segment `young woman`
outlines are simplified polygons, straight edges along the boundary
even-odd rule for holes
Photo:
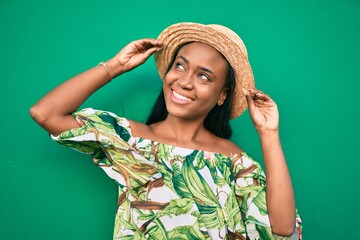
[[[113,58],[70,79],[50,92],[31,108],[30,112],[33,119],[52,135],[53,139],[62,144],[92,155],[94,162],[116,181],[119,187],[118,207],[115,222],[114,239],[274,239],[284,237],[291,239],[301,239],[301,222],[296,212],[292,185],[279,137],[279,117],[276,104],[268,95],[254,88],[254,81],[245,46],[238,35],[224,26],[192,23],[179,23],[166,28],[157,39],[143,39],[132,42],[125,47]],[[90,109],[76,110],[94,92],[118,76],[144,63],[153,53],[164,86],[146,124],[120,117],[110,112]],[[249,157],[237,145],[230,141],[231,131],[229,120],[240,115],[247,107],[260,138],[267,176],[266,180],[260,165]]]

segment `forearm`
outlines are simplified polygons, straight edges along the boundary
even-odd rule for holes
[[[259,133],[262,149],[267,179],[266,195],[269,217],[273,232],[279,235],[291,235],[295,226],[295,205],[294,194],[290,176],[280,141],[278,130],[266,130]]]
[[[60,85],[54,89],[42,98],[31,108],[30,112],[35,121],[52,134],[57,134],[63,131],[76,126],[76,121],[73,121],[70,115],[94,92],[109,82],[109,80],[121,74],[122,70],[115,58],[107,61],[107,69],[103,66],[100,65],[92,68],[74,77]]]

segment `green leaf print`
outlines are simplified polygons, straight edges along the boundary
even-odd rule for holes
[[[230,192],[226,202],[225,205],[225,209],[223,209],[227,214],[227,224],[229,228],[230,229],[234,229],[235,227],[238,223],[242,224],[242,220],[240,211],[239,206],[234,193],[232,192]]]
[[[85,111],[80,111],[75,114],[75,116],[79,117],[82,121],[83,119],[84,124],[90,128],[96,129],[99,131],[104,132],[108,132],[109,128],[112,128],[110,123],[107,122],[102,120],[100,116],[103,114],[108,115],[108,113],[107,112],[99,111],[95,111],[95,113],[93,112],[90,114]],[[114,131],[109,131],[112,132]]]
[[[116,219],[117,222],[118,220],[119,226],[120,226],[124,227],[128,229],[133,230],[133,231],[138,230],[138,227],[136,225],[124,220],[123,219],[119,217],[119,218]]]
[[[176,192],[173,185],[173,175],[171,170],[163,165],[157,165],[158,169],[158,172],[162,174],[162,179],[165,185],[174,192]]]
[[[136,231],[133,237],[133,239],[140,240],[145,240],[150,239],[146,237],[141,233],[142,232]]]
[[[193,196],[195,201],[198,203],[202,204],[215,205],[219,205],[218,201],[216,197],[211,189],[203,178],[192,165],[192,161],[187,158],[186,159],[183,163],[182,169],[181,169],[183,177],[185,181],[186,185]]]
[[[164,209],[163,210],[159,210],[156,214],[156,217],[159,218],[166,215],[171,217],[173,215],[178,216],[187,213],[192,209],[193,205],[193,201],[190,199],[173,199],[175,200],[171,200],[170,204]]]
[[[173,170],[173,174],[172,181],[174,188],[177,194],[182,198],[192,198],[192,194],[190,193],[188,188],[180,172],[179,166],[175,163],[172,166]]]
[[[134,238],[135,240],[134,235],[123,235],[119,237],[114,236],[114,240],[119,240],[117,239],[126,240],[134,240]]]
[[[234,179],[234,175],[232,174],[231,167],[232,162],[230,158],[222,154],[215,154],[216,158],[215,164],[216,168],[220,171],[225,181],[230,185],[230,184]]]
[[[214,162],[213,164],[210,160],[206,160],[206,165],[208,168],[211,174],[212,178],[213,179],[215,184],[219,186],[223,186],[228,183],[223,177],[216,166]]]
[[[159,159],[168,161],[170,158],[170,153],[171,151],[169,146],[165,144],[159,144],[158,147],[158,155]],[[166,164],[165,165],[166,167]]]
[[[99,118],[100,118],[105,122],[109,123],[114,129],[117,134],[124,140],[127,141],[129,140],[131,136],[129,132],[123,127],[117,124],[117,122],[120,120],[110,115],[106,112],[100,112],[99,114]]]
[[[248,216],[247,220],[246,218],[246,223],[252,222],[250,223],[256,224],[256,226],[266,226],[263,228],[268,228],[266,223],[259,221],[260,220],[252,216]]]
[[[154,218],[154,215],[152,214],[145,214],[143,213],[137,218],[142,221],[147,221]]]
[[[86,141],[80,142],[68,140],[59,140],[58,142],[63,145],[69,147],[70,147],[80,152],[93,155],[91,156],[94,157],[99,157],[100,154],[98,154],[97,150],[100,150],[102,153],[102,150],[97,142]]]
[[[173,230],[169,232],[169,238],[172,239],[181,240],[185,240],[189,239],[187,235],[188,230],[189,232],[189,227],[178,227]]]
[[[65,131],[61,133],[59,137],[61,138],[59,139],[68,139],[76,136],[80,136],[84,135],[87,131],[88,126],[83,126],[85,127],[71,129],[70,131]]]
[[[266,184],[265,177],[260,165],[245,154],[230,157],[223,154],[183,148],[164,144],[145,139],[139,139],[129,145],[128,141],[131,137],[131,131],[128,120],[121,118],[112,113],[91,109],[85,109],[73,115],[78,119],[84,122],[84,126],[63,132],[53,139],[64,145],[85,153],[92,155],[99,167],[103,168],[108,175],[119,183],[118,207],[115,220],[114,239],[187,239],[210,239],[208,229],[216,234],[221,228],[226,227],[228,231],[227,239],[239,239],[288,239],[275,236],[268,225],[268,221],[265,191]],[[249,212],[250,205],[254,211]],[[302,224],[297,218],[298,226]]]
[[[221,208],[215,206],[203,205],[198,205],[198,208],[201,214],[201,216],[203,220],[206,227],[206,228],[211,229],[217,229],[221,227],[225,224],[224,217],[223,213]]]
[[[198,156],[196,158],[196,163],[193,164],[193,165],[196,170],[200,170],[204,168],[206,165],[206,159],[204,157],[204,152],[199,152]],[[193,156],[193,159],[195,159],[194,157],[197,155]]]
[[[273,234],[271,230],[271,228],[265,226],[257,225],[259,224],[255,225],[255,229],[256,228],[258,232],[260,237],[259,239],[274,240],[276,239]]]
[[[245,199],[244,200],[248,199],[250,196],[251,198],[257,195],[264,187],[262,186],[254,186],[249,184],[248,186],[243,187],[239,187],[235,189],[236,193],[236,195],[241,196]],[[246,204],[246,201],[245,202]]]
[[[151,227],[150,227],[145,234],[146,239],[152,239],[156,240],[165,239],[171,239],[168,236],[169,233],[165,231],[161,231],[163,230],[157,226],[159,225],[155,225]]]
[[[145,184],[157,171],[156,165],[145,163],[135,158],[132,151],[123,151],[117,150],[118,154],[114,155],[111,160],[113,165],[121,174],[124,178],[126,182],[126,186],[129,188],[136,188]]]
[[[266,194],[264,189],[263,189],[256,195],[258,196],[254,197],[253,202],[258,208],[261,215],[265,216],[269,213],[267,211],[266,198]]]
[[[192,226],[182,226],[174,228],[173,230],[169,232],[169,237],[170,239],[183,240],[191,240],[204,239],[209,237],[206,233],[205,237],[204,234],[200,231],[199,230],[197,225],[196,223]]]
[[[164,239],[164,237],[162,235],[161,231],[159,231],[159,229],[157,225],[153,225],[152,227],[149,227],[144,235],[145,235],[144,238],[146,235],[146,239]]]

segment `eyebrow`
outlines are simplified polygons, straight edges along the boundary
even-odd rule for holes
[[[203,67],[199,67],[199,69],[201,69],[203,71],[208,72],[212,74],[214,74],[210,69]],[[181,55],[176,58],[181,58],[184,62],[188,64],[190,62],[183,56]]]

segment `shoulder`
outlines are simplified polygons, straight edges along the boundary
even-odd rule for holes
[[[126,120],[129,122],[129,126],[131,130],[133,136],[140,136],[146,138],[148,138],[150,133],[151,133],[151,128],[147,125],[143,123],[136,121],[128,119]]]
[[[213,146],[214,150],[214,152],[218,152],[224,154],[228,156],[241,155],[243,152],[243,150],[236,144],[230,140],[226,139],[214,135],[212,136],[211,145]]]
[[[228,156],[232,156],[236,154],[240,155],[244,152],[243,151],[238,145],[231,141],[227,139],[224,139],[223,141],[225,151],[226,151]]]

